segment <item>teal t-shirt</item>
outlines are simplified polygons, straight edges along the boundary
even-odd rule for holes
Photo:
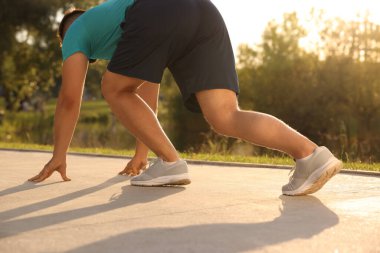
[[[62,55],[64,61],[70,56],[77,52],[81,52],[86,55],[89,59],[101,59],[110,60],[115,50],[123,31],[120,26],[125,18],[125,12],[134,2],[134,0],[109,0],[87,11],[74,21],[67,31],[64,38],[62,46]]]

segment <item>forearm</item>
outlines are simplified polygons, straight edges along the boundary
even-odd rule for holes
[[[76,53],[71,56],[63,63],[62,72],[62,85],[60,91],[55,113],[54,126],[54,152],[53,154],[55,158],[63,158],[66,154],[72,138],[79,114],[83,92],[83,88],[88,66],[88,60],[86,56],[81,53]]]
[[[71,181],[66,175],[66,154],[72,138],[76,124],[78,119],[83,92],[83,88],[88,66],[88,60],[86,56],[80,52],[78,52],[67,58],[62,67],[62,81],[59,96],[56,107],[54,122],[54,146],[53,157],[44,167],[38,175],[29,179],[31,181],[36,182],[40,182],[51,176],[54,171],[60,172],[63,181]]]
[[[54,125],[54,157],[59,158],[64,158],[66,154],[72,139],[75,127],[79,116],[80,106],[80,101],[69,101],[61,96],[60,96],[58,100],[55,114]]]

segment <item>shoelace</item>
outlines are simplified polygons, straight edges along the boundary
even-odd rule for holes
[[[295,165],[290,171],[288,175],[289,177],[289,181],[290,181],[294,178],[294,174],[296,167]]]
[[[155,158],[157,159],[150,160],[148,165],[149,166],[145,168],[147,169],[140,170],[141,175],[143,173],[147,173],[151,168],[153,166],[158,162],[159,162],[159,158]]]
[[[149,169],[156,164],[161,160],[160,158],[156,158],[154,159],[150,161],[149,160],[149,165],[147,169],[148,170]]]
[[[289,177],[289,181],[290,181],[294,178],[294,174],[296,167],[296,165],[294,165],[292,169],[290,171],[288,175]],[[296,162],[295,158],[294,160],[293,158],[294,162]]]

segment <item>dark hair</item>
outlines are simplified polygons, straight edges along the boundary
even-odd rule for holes
[[[59,39],[61,44],[62,44],[64,37],[65,28],[68,21],[69,21],[76,16],[78,16],[82,15],[85,11],[86,10],[72,8],[64,13],[64,16],[59,26],[58,33],[57,35]]]

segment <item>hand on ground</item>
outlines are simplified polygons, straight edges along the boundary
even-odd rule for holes
[[[119,171],[119,175],[134,176],[139,175],[141,170],[145,170],[147,165],[147,160],[145,157],[144,159],[134,156],[131,161],[129,161],[125,168],[120,173]]]
[[[64,181],[71,181],[71,179],[66,176],[66,162],[55,161],[53,159],[49,161],[40,172],[39,174],[29,179],[28,180],[28,181],[35,182],[41,182],[50,177],[54,172],[55,171],[59,172],[61,176]]]

